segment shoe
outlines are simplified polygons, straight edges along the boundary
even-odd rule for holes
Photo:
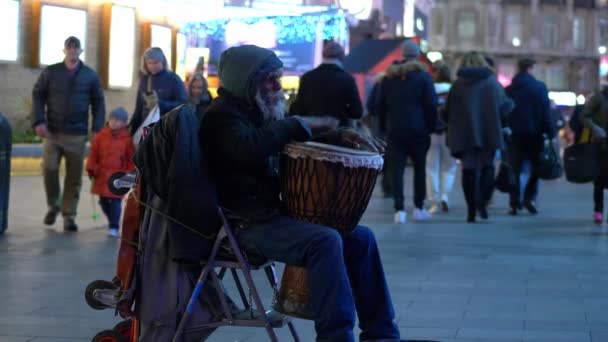
[[[438,207],[437,205],[433,203],[429,209],[428,212],[432,214],[434,214],[438,211]]]
[[[108,236],[113,237],[119,237],[119,233],[118,229],[114,228],[110,228],[108,232]]]
[[[441,201],[441,211],[446,213],[449,212],[449,207],[447,203],[447,201]]]
[[[414,219],[414,220],[419,221],[424,221],[428,220],[432,218],[432,214],[427,211],[424,209],[420,209],[416,208],[413,213]]]
[[[603,220],[603,216],[602,212],[595,212],[593,216],[594,223],[599,225],[602,224]]]
[[[518,209],[516,205],[515,207],[511,207],[508,213],[509,215],[513,216],[517,216],[518,214]]]
[[[407,215],[405,211],[401,210],[400,211],[396,211],[394,215],[394,222],[397,224],[402,224],[406,222]]]
[[[76,232],[78,231],[78,227],[73,218],[69,217],[65,217],[64,220],[64,231],[67,232]]]
[[[45,216],[43,221],[45,225],[52,225],[55,223],[58,213],[57,211],[49,210]]]
[[[534,202],[530,201],[525,201],[523,205],[528,211],[530,214],[534,215],[538,214],[538,211],[534,204]]]

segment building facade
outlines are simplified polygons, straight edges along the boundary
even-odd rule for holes
[[[575,92],[577,94],[585,94],[596,89],[599,83],[599,68],[600,54],[605,52],[608,41],[608,16],[605,0],[436,0],[431,13],[429,41],[430,49],[442,52],[445,60],[455,68],[462,54],[474,50],[482,52],[494,58],[499,80],[504,85],[509,84],[512,77],[516,72],[516,64],[518,59],[525,56],[535,58],[538,62],[535,73],[536,77],[546,82],[550,90]]]

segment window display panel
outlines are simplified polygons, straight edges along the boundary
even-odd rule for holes
[[[111,88],[127,88],[131,87],[133,79],[134,58],[135,48],[135,9],[123,6],[113,5],[111,13],[111,20],[109,46],[108,77],[108,86]]]
[[[150,26],[150,47],[157,47],[161,48],[166,57],[169,68],[172,64],[172,31],[170,27],[160,25],[152,24]]]
[[[87,61],[85,53],[86,48],[87,14],[86,10],[42,4],[40,12],[40,35],[39,58],[39,65],[44,66],[60,62],[64,59],[63,47],[65,39],[71,36],[75,36],[80,40],[83,51],[79,58],[83,61]]]
[[[18,55],[19,29],[19,9],[20,3],[16,0],[0,0],[0,33],[0,46],[3,46],[0,50],[0,60],[7,61],[17,61]]]

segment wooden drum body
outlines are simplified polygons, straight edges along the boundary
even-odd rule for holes
[[[379,154],[312,142],[288,144],[280,158],[282,199],[288,214],[292,218],[334,228],[344,235],[349,234],[357,225],[366,209],[372,194],[378,174],[382,170],[383,160]],[[275,307],[278,311],[291,316],[307,319],[314,319],[309,299],[309,293],[306,270],[300,267],[287,265],[283,274],[279,296]]]

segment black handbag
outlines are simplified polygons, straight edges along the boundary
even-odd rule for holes
[[[508,193],[512,192],[515,188],[516,184],[516,180],[514,171],[510,164],[504,161],[500,161],[499,170],[495,180],[495,186],[497,190],[504,193]]]
[[[553,145],[549,139],[544,139],[543,146],[541,151],[539,155],[538,166],[538,175],[540,179],[547,180],[554,180],[559,178],[563,175],[563,170],[559,156]]]
[[[565,148],[563,160],[565,173],[567,181],[580,184],[594,181],[598,173],[599,167],[599,149],[597,144],[593,143],[578,143]]]

